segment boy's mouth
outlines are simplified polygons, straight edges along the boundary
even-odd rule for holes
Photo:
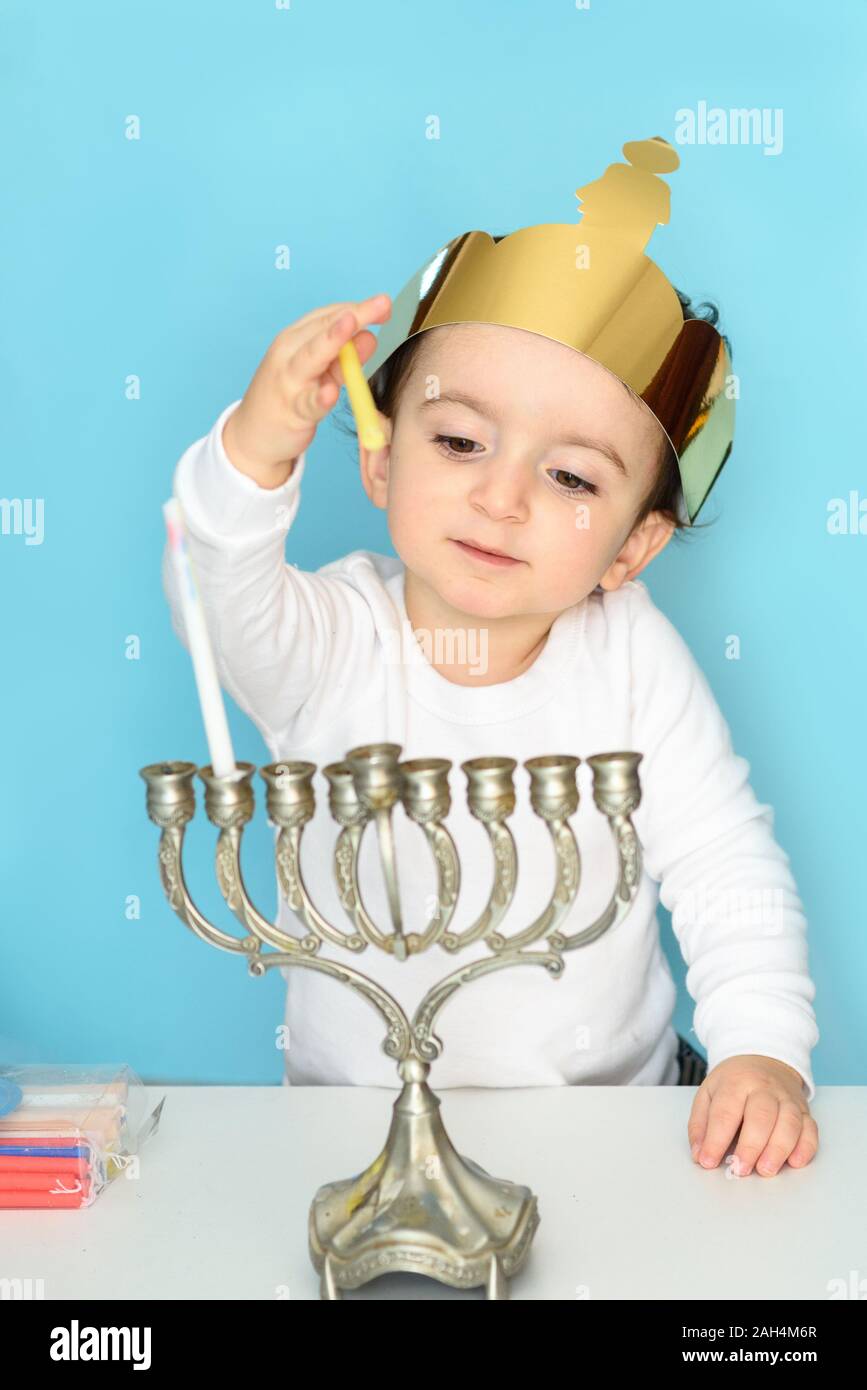
[[[503,566],[509,566],[523,563],[525,562],[514,557],[495,550],[488,550],[469,541],[459,540],[452,538],[452,543],[456,544],[461,550],[472,558],[492,564]]]

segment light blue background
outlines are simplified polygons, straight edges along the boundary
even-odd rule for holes
[[[863,808],[866,536],[827,534],[828,499],[867,489],[863,452],[865,6],[729,3],[523,3],[293,2],[290,10],[236,0],[132,6],[6,3],[3,17],[5,158],[2,496],[45,498],[44,544],[0,535],[4,638],[0,1055],[8,1060],[126,1060],[148,1080],[242,1083],[279,1081],[283,1057],[274,1044],[286,987],[277,975],[254,982],[239,961],[205,946],[182,927],[163,900],[139,767],[169,757],[208,761],[189,657],[174,637],[160,583],[162,509],[177,458],[243,390],[276,331],[316,305],[398,288],[436,246],[468,227],[494,231],[575,217],[574,188],[601,173],[627,139],[673,134],[679,107],[783,108],[783,153],[767,157],[760,146],[685,145],[672,184],[673,222],[654,236],[649,252],[682,290],[718,302],[741,384],[736,448],[701,519],[721,518],[710,530],[668,550],[642,575],[703,666],[790,857],[808,915],[821,1040],[813,1058],[818,1083],[867,1083]],[[359,546],[391,552],[383,515],[366,503],[348,439],[327,422],[314,443],[289,558],[309,569]],[[214,833],[200,812],[189,832],[189,877],[203,909],[232,927],[211,872]],[[252,896],[274,910],[271,834],[262,810],[244,845]],[[255,727],[230,706],[236,756],[261,764],[269,758]],[[680,985],[677,1028],[692,1026],[683,965],[664,913],[666,949]],[[275,247],[291,246],[291,271],[274,269]],[[124,399],[127,375],[141,376],[141,401]],[[141,895],[141,920],[126,920],[127,895]],[[140,635],[141,660],[125,659],[127,635]],[[741,660],[725,659],[727,635],[740,635]],[[124,138],[128,115],[140,116],[141,140]],[[424,138],[428,115],[440,116],[441,139]]]

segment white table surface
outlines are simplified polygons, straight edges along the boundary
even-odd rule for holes
[[[689,1157],[686,1125],[695,1089],[676,1087],[561,1087],[534,1089],[444,1089],[440,1094],[445,1125],[457,1150],[496,1176],[529,1185],[538,1197],[541,1220],[525,1265],[509,1286],[511,1299],[829,1299],[833,1281],[867,1276],[867,1087],[819,1087],[812,1109],[820,1129],[820,1150],[807,1169],[784,1168],[776,1177],[731,1178],[724,1160],[716,1170],[701,1170]],[[318,1186],[362,1172],[383,1147],[397,1090],[331,1087],[168,1087],[149,1087],[150,1108],[165,1094],[160,1130],[142,1148],[139,1178],[120,1177],[83,1211],[0,1211],[0,1278],[42,1279],[45,1299],[319,1299],[319,1282],[307,1251],[307,1216]],[[483,1299],[484,1290],[458,1291],[418,1275],[390,1274],[343,1296],[347,1299]]]

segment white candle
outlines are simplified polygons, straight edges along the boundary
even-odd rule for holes
[[[188,553],[182,511],[178,499],[173,497],[163,505],[171,552],[182,602],[186,629],[213,771],[217,777],[232,777],[237,773],[225,709],[203,609]]]

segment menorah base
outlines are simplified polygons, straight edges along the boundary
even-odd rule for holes
[[[321,1299],[338,1300],[343,1289],[354,1289],[386,1273],[398,1271],[423,1274],[460,1290],[485,1285],[488,1299],[508,1299],[508,1279],[522,1267],[539,1221],[536,1198],[529,1188],[489,1176],[478,1164],[456,1153],[439,1115],[440,1101],[426,1083],[427,1063],[403,1062],[404,1087],[395,1103],[387,1144],[368,1169],[356,1177],[324,1185],[318,1191],[310,1211],[309,1246],[314,1267],[321,1275]]]

